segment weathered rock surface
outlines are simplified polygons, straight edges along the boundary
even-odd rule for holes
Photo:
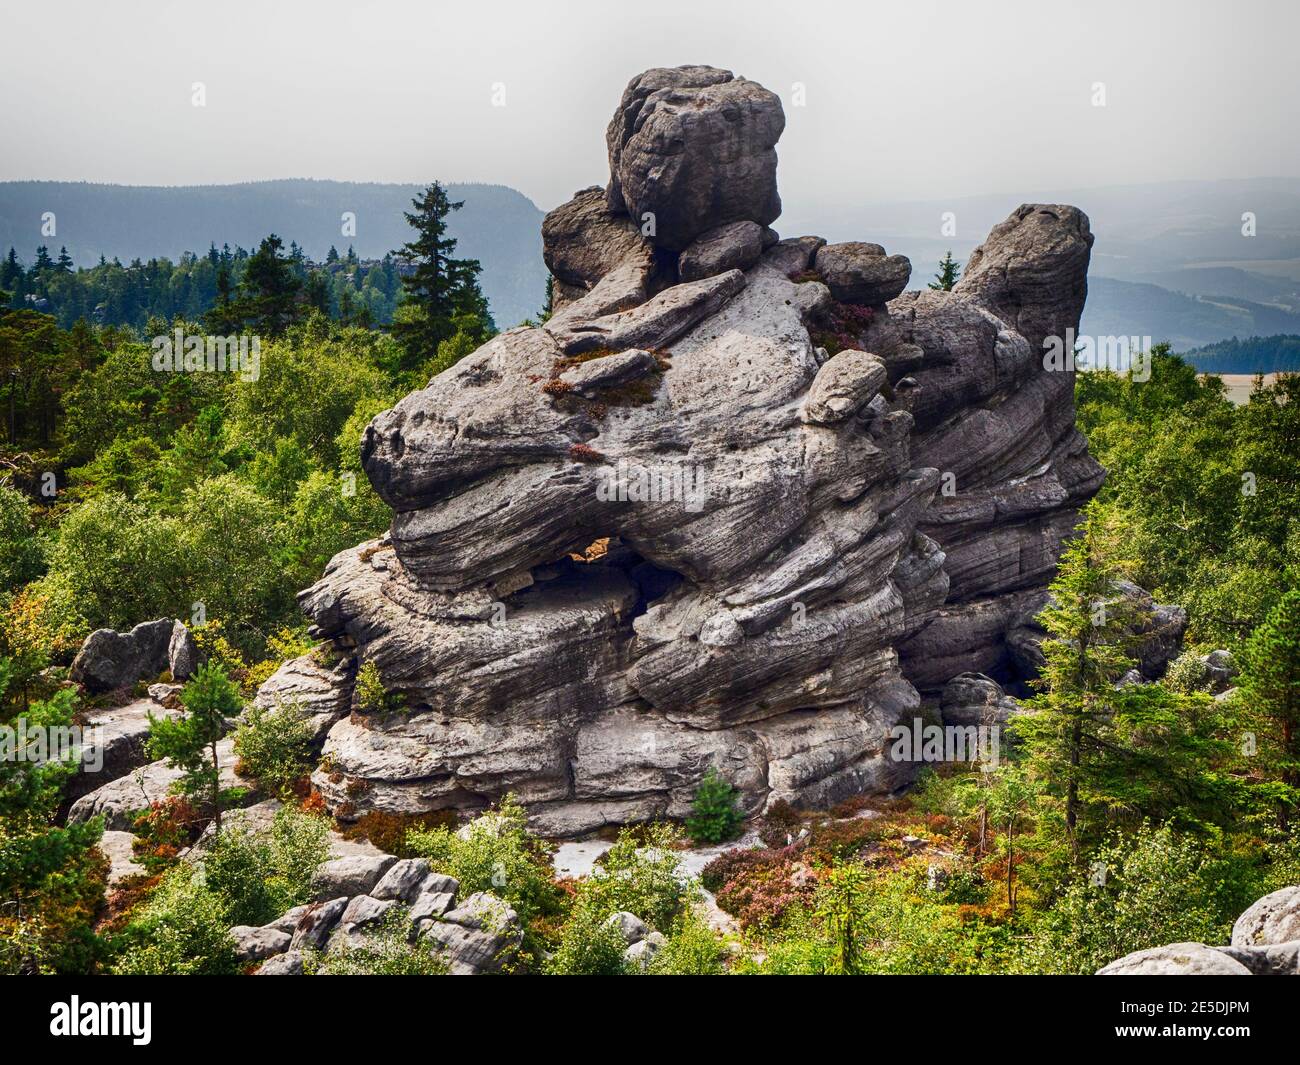
[[[940,702],[940,710],[943,724],[961,726],[989,726],[1005,724],[1019,707],[1014,699],[1006,695],[996,681],[980,673],[963,673],[952,679],[943,689]]]
[[[1300,885],[1281,889],[1259,899],[1240,916],[1233,926],[1231,941],[1234,946],[1273,945],[1296,941],[1300,941]]]
[[[1097,975],[1252,975],[1251,969],[1224,953],[1201,943],[1180,943],[1138,951],[1112,962],[1098,971]]]
[[[817,250],[813,259],[814,267],[828,287],[832,296],[838,301],[880,307],[904,291],[911,274],[911,263],[904,255],[887,255],[881,245],[863,242],[825,244]]]
[[[641,235],[639,226],[625,214],[610,211],[603,188],[597,186],[578,191],[571,200],[548,213],[542,223],[543,257],[550,272],[561,283],[588,291],[616,267],[631,259],[649,265],[652,247]]]
[[[1243,965],[1255,975],[1300,975],[1300,940],[1277,944],[1257,945],[1233,945],[1216,947],[1216,949]]]
[[[739,221],[720,226],[701,234],[683,251],[678,260],[678,272],[681,281],[698,280],[733,269],[747,269],[757,263],[763,252],[765,235],[771,231],[753,221]]]
[[[312,879],[312,888],[318,901],[342,896],[366,895],[381,879],[397,859],[390,855],[375,856],[351,856],[327,861],[317,868]]]
[[[269,927],[235,926],[229,931],[236,944],[236,953],[242,961],[260,961],[288,950],[291,940],[291,934]]]
[[[107,880],[108,887],[112,889],[127,878],[144,874],[147,870],[136,862],[133,847],[135,836],[129,832],[117,830],[105,830],[97,846],[111,862]]]
[[[624,960],[629,969],[644,971],[648,968],[660,950],[666,944],[666,939],[661,933],[654,931],[629,946],[624,952]]]
[[[165,799],[174,785],[184,774],[163,759],[146,765],[83,795],[72,804],[68,816],[69,822],[80,823],[100,814],[105,815],[105,828],[128,832],[132,827],[132,813],[147,808],[153,802]],[[216,746],[222,788],[231,788],[240,782],[234,772],[233,739],[227,738]],[[246,800],[251,802],[256,796],[250,791]]]
[[[779,97],[760,85],[708,66],[651,69],[630,81],[606,133],[611,175],[607,198],[610,208],[638,220],[653,215],[655,245],[681,252],[700,234],[726,223],[749,220],[767,226],[780,215],[781,205],[776,183],[776,145],[786,122]]]
[[[255,975],[264,976],[302,975],[306,958],[305,954],[298,950],[292,950],[273,956],[264,962],[257,970]]]
[[[349,713],[356,670],[356,660],[350,655],[342,656],[332,665],[323,664],[315,651],[283,663],[259,688],[253,702],[262,709],[271,710],[281,706],[295,705],[307,718],[315,740],[322,740],[330,727]]]
[[[644,819],[685,816],[702,775],[716,765],[752,813],[781,798],[809,807],[908,784],[914,767],[889,757],[889,732],[963,672],[1010,684],[1033,673],[1039,612],[1063,542],[1104,477],[1074,425],[1072,373],[1044,369],[1042,339],[1078,327],[1092,236],[1075,208],[1021,207],[976,252],[961,290],[898,293],[907,272],[880,249],[807,237],[778,241],[764,227],[777,215],[774,146],[784,120],[773,94],[724,71],[698,67],[650,71],[632,80],[607,133],[612,175],[604,208],[587,189],[548,226],[548,256],[574,295],[544,326],[502,333],[372,421],[361,444],[364,470],[395,516],[388,536],[337,555],[299,601],[321,637],[352,663],[373,663],[399,710],[352,706],[350,672],[320,684],[332,723],[314,782],[335,815],[484,809],[508,790],[520,796],[537,830],[559,837]],[[991,691],[949,701],[953,715],[1009,711]],[[656,214],[652,256],[629,235],[642,209]],[[814,344],[809,331],[848,334]],[[832,287],[806,277],[814,262]]]
[[[70,678],[93,693],[106,692],[131,685],[141,679],[155,677],[168,668],[168,652],[174,625],[172,619],[160,619],[135,625],[129,632],[122,633],[109,629],[94,630],[87,638],[71,664]]]
[[[174,681],[182,682],[187,680],[196,673],[202,661],[202,654],[192,634],[183,622],[176,620],[173,626],[167,649],[168,668]]]
[[[150,715],[159,718],[178,716],[176,711],[165,708],[151,698],[132,701],[122,706],[92,710],[85,714],[82,724],[86,739],[79,771],[69,779],[65,787],[65,798],[74,800],[148,763],[149,759],[145,747],[150,727]]]
[[[522,930],[516,913],[509,905],[491,894],[480,892],[472,895],[442,917],[424,926],[422,935],[436,944],[446,953],[452,975],[472,975],[499,972],[512,961],[522,941]]]
[[[291,939],[290,946],[292,950],[320,950],[324,948],[351,900],[346,895],[326,901],[318,901],[309,905],[298,919]]]

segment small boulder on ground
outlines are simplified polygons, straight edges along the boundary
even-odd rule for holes
[[[389,855],[371,857],[358,855],[334,859],[324,863],[315,870],[312,882],[317,901],[342,896],[351,896],[368,894],[398,859]]]
[[[460,905],[426,926],[422,934],[441,947],[446,954],[452,975],[471,975],[501,971],[515,955],[522,941],[523,933],[516,912],[505,902],[489,893],[479,892],[470,896]]]
[[[620,911],[612,914],[605,923],[618,929],[626,944],[631,945],[641,941],[650,933],[649,927],[636,915],[627,911]]]
[[[292,949],[322,949],[341,918],[350,900],[346,897],[338,897],[326,902],[318,902],[309,906],[300,918],[292,935],[290,945]]]
[[[303,975],[305,955],[301,951],[291,950],[284,953],[271,957],[260,966],[255,975],[261,976],[284,975]]]
[[[101,693],[129,686],[142,679],[156,676],[168,668],[168,651],[173,629],[173,620],[165,618],[139,624],[126,633],[105,629],[96,630],[87,637],[70,666],[70,678],[93,693]]]
[[[428,860],[419,858],[399,859],[390,866],[369,894],[376,899],[392,899],[408,902],[414,901],[430,871]]]
[[[1232,946],[1269,945],[1300,941],[1300,886],[1290,886],[1262,897],[1244,911],[1234,924],[1231,939]]]
[[[230,929],[230,934],[236,945],[236,953],[242,961],[259,961],[288,950],[292,938],[288,933],[269,927],[236,926]]]
[[[661,933],[654,931],[631,945],[626,949],[623,956],[626,964],[631,968],[643,971],[647,969],[667,940]]]
[[[197,671],[203,660],[203,656],[191,632],[183,622],[176,620],[173,625],[168,646],[168,657],[169,669],[175,681],[185,681],[192,677]]]
[[[1097,975],[1251,975],[1250,969],[1215,948],[1199,943],[1179,943],[1151,948],[1129,954],[1108,964],[1098,971]]]

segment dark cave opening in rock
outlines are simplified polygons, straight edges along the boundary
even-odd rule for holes
[[[667,595],[686,580],[682,574],[653,563],[628,546],[616,535],[596,537],[590,545],[580,551],[570,552],[555,564],[576,575],[588,568],[602,568],[620,571],[637,591],[636,603],[628,616],[629,620],[645,614],[651,604]]]

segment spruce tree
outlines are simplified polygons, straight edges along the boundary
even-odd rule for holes
[[[282,242],[278,236],[272,234],[261,241],[258,250],[248,258],[240,284],[240,293],[235,305],[240,319],[256,333],[273,337],[281,334],[302,316],[302,282],[295,272],[295,261],[290,257],[281,254]]]
[[[1241,654],[1242,675],[1239,683],[1256,711],[1266,718],[1275,736],[1275,762],[1283,788],[1277,798],[1277,820],[1281,831],[1290,832],[1292,816],[1300,802],[1300,589],[1292,589],[1284,595],[1246,642]]]
[[[1105,749],[1102,734],[1115,709],[1115,683],[1133,664],[1122,648],[1127,619],[1124,601],[1114,591],[1117,574],[1104,557],[1092,523],[1064,548],[1051,590],[1052,598],[1036,620],[1048,632],[1040,647],[1044,660],[1040,682],[1043,692],[1029,703],[1030,713],[1017,720],[1014,735],[1025,744],[1030,770],[1062,804],[1066,833],[1073,854],[1079,853],[1079,824],[1081,812],[1089,800],[1088,782],[1098,767],[1094,763]]]
[[[400,279],[413,311],[393,322],[393,331],[407,352],[401,370],[412,369],[434,357],[440,344],[460,331],[468,333],[480,342],[490,329],[486,302],[478,286],[479,261],[454,258],[457,240],[447,235],[447,217],[463,206],[463,201],[450,201],[441,185],[435,182],[413,201],[414,211],[405,213],[405,218],[416,231],[416,237],[395,253],[413,268]]]
[[[238,690],[218,663],[208,662],[202,666],[181,692],[180,699],[185,711],[182,717],[173,719],[150,717],[150,729],[147,745],[150,757],[164,758],[184,772],[179,785],[185,794],[205,806],[213,815],[217,831],[221,830],[221,811],[224,798],[220,785],[220,768],[216,746],[227,731],[226,720],[238,714],[242,706]]]
[[[935,280],[930,283],[928,287],[932,290],[952,291],[959,278],[960,274],[960,267],[953,257],[951,249],[949,249],[940,264],[939,270],[935,276]]]

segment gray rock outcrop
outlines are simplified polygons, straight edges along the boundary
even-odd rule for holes
[[[142,679],[155,677],[169,667],[168,656],[174,622],[165,618],[139,624],[126,633],[105,629],[96,630],[87,637],[71,664],[70,678],[94,694],[131,686]]]
[[[1300,886],[1291,886],[1272,893],[1259,899],[1240,916],[1233,926],[1231,941],[1234,946],[1275,945],[1300,941]]]
[[[779,216],[782,207],[777,190],[775,146],[786,123],[779,97],[760,85],[709,66],[652,69],[631,79],[605,134],[611,171],[607,200],[612,211],[625,212],[638,221],[650,214],[656,232],[650,239],[659,247],[681,252],[700,234],[726,223],[749,220],[767,226]]]
[[[1251,969],[1224,953],[1201,943],[1181,943],[1141,950],[1119,959],[1098,970],[1098,975],[1252,975]]]
[[[905,266],[874,245],[830,245],[816,236],[779,240],[765,228],[778,214],[774,147],[783,123],[778,99],[759,86],[710,67],[648,71],[631,82],[608,130],[611,177],[603,206],[589,189],[549,218],[547,259],[572,291],[544,326],[504,332],[372,421],[362,440],[363,469],[394,515],[388,535],[337,555],[299,603],[343,661],[318,688],[330,727],[314,783],[335,815],[483,809],[509,790],[523,801],[538,832],[558,837],[651,818],[686,816],[701,777],[713,765],[737,788],[746,813],[782,799],[810,807],[906,785],[915,767],[890,758],[890,730],[962,673],[1012,682],[1034,672],[1035,626],[1063,542],[1104,477],[1074,424],[1072,371],[1044,368],[1043,341],[1078,327],[1092,238],[1085,215],[1071,207],[1023,206],[991,233],[955,291],[901,292]],[[392,699],[362,707],[351,688],[359,663],[373,664]],[[280,698],[318,683],[285,667]],[[655,214],[656,234],[645,241],[628,228],[645,211]],[[983,698],[950,707],[1008,708]]]

